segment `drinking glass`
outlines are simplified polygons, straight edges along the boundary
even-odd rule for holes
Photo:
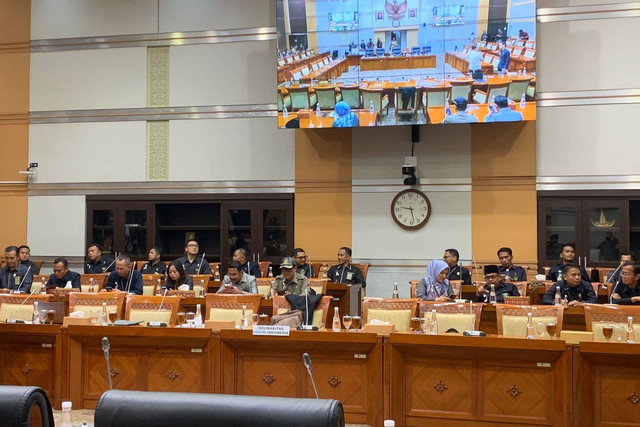
[[[361,317],[359,316],[352,316],[352,325],[353,329],[357,331],[358,330],[362,327],[361,322]]]
[[[267,314],[260,314],[259,317],[259,325],[268,325],[270,324],[269,317]]]
[[[55,319],[56,314],[56,310],[47,310],[46,314],[46,318],[49,322],[49,324],[53,324],[53,320]]]
[[[543,322],[536,322],[535,326],[535,330],[536,336],[540,339],[541,339],[545,338],[546,332],[546,324]]]
[[[108,319],[112,327],[117,319],[117,311],[115,310],[110,310],[108,313]]]
[[[195,313],[193,312],[189,312],[187,313],[186,314],[186,321],[190,328],[191,328],[194,326],[195,320]]]
[[[412,317],[410,320],[410,331],[414,332],[415,333],[419,332],[421,328],[421,319],[418,317]]]
[[[47,319],[47,311],[49,310],[43,309],[38,311],[40,322],[41,324],[45,324]]]
[[[622,342],[624,340],[625,334],[625,327],[622,325],[618,324],[614,326],[614,330],[613,335],[614,339],[618,342]]]
[[[96,325],[98,322],[98,320],[100,313],[98,310],[90,310],[89,314],[91,321],[92,325]]]
[[[425,316],[421,318],[421,328],[424,334],[428,334],[430,329],[430,320],[425,314]]]
[[[183,311],[181,311],[177,313],[176,321],[178,326],[182,327],[182,326],[186,321],[186,313]]]
[[[550,322],[546,324],[546,330],[550,337],[552,339],[556,337],[557,327],[557,323],[555,322]]]
[[[613,326],[608,324],[607,324],[603,326],[602,331],[603,335],[605,338],[608,343],[613,334]]]
[[[259,314],[257,313],[252,313],[251,318],[251,326],[253,327],[259,324]]]
[[[343,325],[346,330],[349,330],[351,327],[352,321],[352,317],[349,315],[344,315],[343,318]]]

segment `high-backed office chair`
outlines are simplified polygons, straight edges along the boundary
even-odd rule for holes
[[[54,427],[54,419],[51,405],[47,395],[44,390],[38,387],[26,386],[16,386],[4,385],[0,387],[0,417],[4,426],[16,427],[29,426]]]
[[[423,88],[422,102],[424,106],[425,110],[425,115],[427,115],[427,108],[435,106],[447,106],[450,102],[451,94],[452,90],[452,86],[448,85],[444,86],[440,86],[428,87]]]
[[[209,283],[212,278],[212,276],[208,274],[202,274],[198,275],[189,275],[192,279],[193,283],[193,290],[195,291],[199,289],[201,286],[203,289],[203,293],[206,293],[208,289]]]
[[[363,108],[370,108],[372,103],[375,110],[377,112],[376,117],[379,123],[382,121],[382,110],[386,109],[388,115],[389,100],[388,95],[384,94],[382,89],[376,88],[361,88],[360,93],[362,101]]]
[[[376,51],[376,56],[384,56],[385,53],[385,49],[383,48],[377,48]]]
[[[125,319],[130,320],[141,320],[145,322],[162,322],[168,325],[175,325],[178,309],[182,298],[179,296],[157,296],[135,295],[127,295],[125,307]]]
[[[268,277],[269,267],[271,267],[272,263],[271,261],[262,261],[258,263],[261,274],[261,277]]]
[[[526,95],[526,91],[532,78],[519,78],[510,82],[509,84],[508,93],[509,98],[515,102],[519,102],[522,96]]]
[[[497,324],[498,335],[525,337],[527,333],[526,326],[528,312],[532,313],[534,324],[541,321],[545,323],[555,322],[558,335],[562,329],[564,309],[564,306],[531,305],[533,306],[520,306],[504,304],[496,304]]]
[[[640,307],[634,306],[606,305],[588,304],[584,306],[585,323],[587,332],[593,332],[594,341],[606,341],[602,331],[605,325],[609,325],[615,327],[622,327],[626,329],[628,322],[628,317],[632,317],[633,326],[634,332],[636,337],[640,337]]]
[[[251,295],[247,294],[241,295],[231,294],[233,295],[219,294],[206,294],[206,311],[205,315],[207,320],[233,320],[237,326],[239,326],[242,313],[242,306],[246,304],[246,314],[249,318],[253,313],[258,313],[260,304],[262,299],[262,295]]]
[[[162,280],[163,282],[164,275],[160,274],[142,274],[143,286],[143,295],[155,295],[157,291],[161,286]]]
[[[44,285],[44,281],[48,281],[50,277],[49,275],[41,275],[37,274],[33,276],[33,279],[31,287],[29,291],[29,293],[35,293],[37,294],[41,292],[41,289]]]
[[[334,109],[336,103],[342,100],[342,94],[335,91],[335,87],[331,86],[327,87],[323,87],[317,86],[315,90],[317,97],[317,102],[321,109]]]
[[[364,279],[366,282],[368,271],[368,270],[371,264],[369,263],[352,263],[352,265],[360,269],[362,273]]]
[[[356,109],[360,108],[360,89],[358,85],[350,85],[348,86],[339,86],[340,91],[342,96],[342,101],[346,102],[352,109]]]
[[[507,83],[489,84],[487,92],[476,90],[473,96],[473,100],[475,103],[482,104],[491,103],[495,96],[501,95],[506,97],[507,95],[510,83],[506,82]]]
[[[438,303],[431,301],[419,301],[419,317],[427,317],[430,322],[432,310],[436,310],[436,317],[438,324],[438,332],[441,334],[452,328],[457,330],[460,333],[467,330],[479,330],[482,311],[484,306],[482,303]]]
[[[275,278],[261,277],[263,278],[256,278],[256,282],[258,290],[258,295],[262,295],[265,299],[269,297],[272,286],[272,284]]]
[[[0,294],[0,322],[4,322],[8,319],[12,319],[24,321],[32,321],[34,314],[34,302],[48,302],[51,296],[48,294],[44,295],[38,294]]]
[[[120,319],[123,314],[124,301],[127,293],[121,292],[102,292],[100,293],[73,293],[69,295],[69,313],[76,311],[80,311],[84,312],[85,316],[89,316],[92,310],[97,310],[102,313],[103,302],[107,304],[107,312],[116,310]]]
[[[392,55],[395,56],[399,56],[401,53],[401,47],[400,47],[397,46],[392,49]]]
[[[216,270],[219,274],[221,279],[222,279],[222,275],[220,269],[220,262],[210,262],[209,265],[211,269],[212,273],[212,279],[216,277],[215,276]]]
[[[459,97],[463,97],[468,101],[472,90],[472,86],[475,81],[466,79],[464,80],[449,80],[452,87],[449,99],[450,99],[450,102],[454,100]]]
[[[277,99],[278,111],[283,111],[283,107],[286,106],[288,110],[290,110],[292,105],[291,103],[291,99],[289,95],[285,95],[283,96],[278,90]]]
[[[421,52],[421,48],[418,46],[413,46],[411,50],[411,54],[414,55],[419,55]]]
[[[367,48],[365,51],[365,57],[373,57],[374,55],[374,49],[372,48]]]
[[[292,104],[292,110],[307,109],[314,108],[317,102],[317,98],[315,93],[310,93],[308,87],[289,87],[288,90],[291,98]]]
[[[94,292],[98,292],[100,290],[104,288],[108,274],[82,274],[80,279],[81,283],[81,289],[83,293],[89,292],[90,287],[92,282],[94,287]]]
[[[316,278],[326,278],[326,274],[328,273],[330,266],[330,265],[326,263],[314,262],[315,263],[311,263]]]
[[[512,282],[512,283],[518,290],[521,296],[527,296],[528,290],[528,282],[524,281],[518,281],[516,282]]]
[[[310,278],[309,281],[309,285],[316,293],[317,294],[325,294],[326,296],[326,290],[329,279],[327,278]]]
[[[317,303],[313,312],[312,325],[320,327],[325,326],[331,302],[334,297],[325,295]],[[285,296],[278,295],[274,295],[273,300],[273,310],[272,315],[280,314],[289,311],[291,307],[290,303],[287,301]]]
[[[427,46],[422,46],[422,54],[426,55],[431,53],[431,46],[429,45]]]
[[[394,299],[372,298],[366,297],[363,301],[362,305],[363,313],[363,321],[365,324],[374,319],[382,321],[387,321],[395,325],[395,330],[400,332],[409,330],[410,319],[415,316],[418,304],[418,300],[414,298],[404,299]]]

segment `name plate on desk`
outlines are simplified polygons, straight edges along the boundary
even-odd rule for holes
[[[260,335],[283,336],[290,336],[290,326],[270,325],[254,325],[252,331],[252,335]]]

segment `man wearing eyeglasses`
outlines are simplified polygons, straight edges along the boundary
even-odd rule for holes
[[[194,239],[190,239],[186,242],[185,251],[186,255],[177,259],[176,261],[182,264],[185,270],[186,274],[212,274],[212,270],[206,260],[202,256],[198,257],[199,249],[199,243]]]
[[[296,248],[293,252],[296,265],[296,272],[305,276],[308,278],[315,278],[313,266],[307,263],[308,258],[304,249],[300,248]]]

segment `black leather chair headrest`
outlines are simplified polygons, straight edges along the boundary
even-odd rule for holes
[[[96,408],[94,421],[96,427],[116,426],[121,427],[133,426],[140,427],[173,427],[179,425],[192,427],[207,426],[244,427],[252,425],[267,427],[305,426],[310,427],[344,427],[344,414],[342,404],[337,400],[231,395],[110,390],[104,393],[100,399]]]
[[[54,423],[52,410],[50,402],[45,392],[40,387],[20,386],[0,386],[0,422],[2,426],[13,427],[26,427],[31,426],[31,421],[30,416],[34,405],[39,406],[41,417],[41,423],[43,427],[54,427]]]

